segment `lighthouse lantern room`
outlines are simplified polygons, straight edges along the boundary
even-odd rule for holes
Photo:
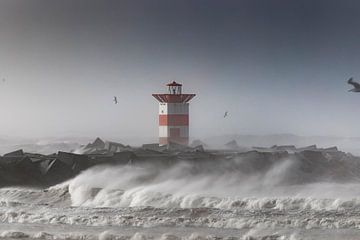
[[[168,93],[160,94],[152,94],[159,102],[159,145],[165,145],[171,142],[187,145],[189,141],[189,102],[196,94],[182,94],[182,85],[174,81],[166,85],[168,88]]]

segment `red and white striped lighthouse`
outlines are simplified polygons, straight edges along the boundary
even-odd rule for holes
[[[152,94],[159,102],[159,145],[165,145],[171,142],[187,145],[189,141],[189,102],[196,94],[182,94],[182,85],[174,81],[166,85],[168,88],[168,93],[162,94]]]

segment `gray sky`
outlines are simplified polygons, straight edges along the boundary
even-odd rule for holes
[[[234,1],[196,0],[124,0],[120,1],[100,0],[0,0],[0,79],[5,78],[5,82],[0,82],[0,135],[32,137],[60,136],[157,137],[157,101],[151,97],[152,93],[166,91],[164,85],[171,80],[176,80],[184,84],[184,91],[198,94],[191,102],[191,136],[196,137],[234,133],[247,134],[292,133],[302,135],[323,135],[360,136],[360,94],[348,93],[347,79],[351,76],[360,81],[360,2],[355,0],[334,1],[330,0],[241,0]],[[119,105],[114,105],[111,98],[118,95]],[[229,110],[229,118],[223,119],[223,113]]]

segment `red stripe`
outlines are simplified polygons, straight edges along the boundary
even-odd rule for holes
[[[188,126],[189,124],[189,115],[177,114],[172,114],[170,115],[159,115],[159,126]]]
[[[185,145],[189,145],[188,144],[189,139],[188,138],[180,137],[176,138],[160,137],[159,140],[159,144],[161,145],[165,145],[169,143],[169,142],[173,142]]]

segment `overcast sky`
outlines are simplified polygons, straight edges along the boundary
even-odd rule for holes
[[[235,133],[244,134],[292,133],[300,135],[321,135],[360,136],[360,94],[346,92],[351,87],[345,83],[350,76],[360,81],[360,0],[235,0],[113,0],[0,0],[0,78],[7,81],[0,81],[0,135],[32,137],[63,136],[144,137],[158,137],[158,104],[151,94],[165,91],[165,83],[174,80],[183,83],[185,92],[198,94],[191,102],[191,137],[198,137]],[[112,99],[114,95],[118,96],[119,105],[113,104]],[[229,117],[223,118],[224,111],[229,111]]]

